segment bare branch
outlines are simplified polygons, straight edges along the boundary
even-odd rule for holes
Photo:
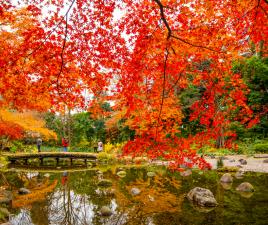
[[[168,31],[168,34],[167,39],[169,39],[171,37],[172,31],[166,19],[164,12],[164,8],[163,4],[159,1],[161,0],[154,0],[158,5],[160,9],[160,12],[161,18],[163,21]]]

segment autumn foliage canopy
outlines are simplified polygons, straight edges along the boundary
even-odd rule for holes
[[[174,161],[174,168],[183,163],[192,166],[196,164],[202,167],[208,166],[205,161],[196,154],[196,150],[206,144],[210,144],[221,136],[225,137],[224,146],[230,147],[236,135],[228,129],[231,121],[237,121],[250,127],[258,122],[258,118],[247,105],[247,95],[249,91],[240,75],[232,72],[232,62],[242,57],[244,53],[249,53],[253,44],[257,51],[267,52],[268,30],[268,1],[262,0],[108,0],[0,0],[0,106],[8,108],[45,110],[49,109],[60,110],[65,104],[70,108],[94,109],[103,101],[113,101],[115,110],[127,121],[128,126],[136,131],[136,138],[125,145],[124,153],[134,155],[147,155],[152,158],[160,157]],[[186,137],[179,135],[186,116],[203,127],[202,131]],[[189,115],[185,114],[185,104],[181,102],[179,97],[182,92],[190,87],[199,89],[199,97],[188,102],[187,108]],[[95,97],[92,101],[88,99],[89,95]]]

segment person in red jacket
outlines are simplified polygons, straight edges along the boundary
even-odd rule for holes
[[[67,139],[63,137],[62,140],[63,151],[66,152],[67,152],[67,147],[68,149],[69,144]]]

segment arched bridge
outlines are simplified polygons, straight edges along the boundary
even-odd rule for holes
[[[43,160],[46,158],[52,158],[56,160],[57,165],[59,164],[59,160],[62,159],[69,159],[72,166],[73,160],[78,159],[83,159],[86,165],[88,161],[90,161],[96,163],[97,159],[97,154],[91,153],[71,152],[41,152],[39,153],[25,153],[7,154],[3,155],[6,156],[8,160],[9,161],[14,164],[17,161],[24,161],[24,164],[27,164],[29,159],[39,159],[41,165],[43,164]]]

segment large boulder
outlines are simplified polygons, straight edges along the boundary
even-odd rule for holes
[[[215,199],[213,194],[210,190],[203,188],[199,187],[195,187],[187,194],[187,198],[191,201],[197,204],[198,205],[206,207],[213,207],[217,205],[217,203],[216,199]]]
[[[237,191],[244,192],[254,192],[254,188],[251,184],[247,182],[244,182],[240,184],[236,189]]]
[[[233,178],[231,174],[230,173],[227,173],[223,174],[223,175],[220,180],[220,182],[225,183],[232,183],[233,182]]]

